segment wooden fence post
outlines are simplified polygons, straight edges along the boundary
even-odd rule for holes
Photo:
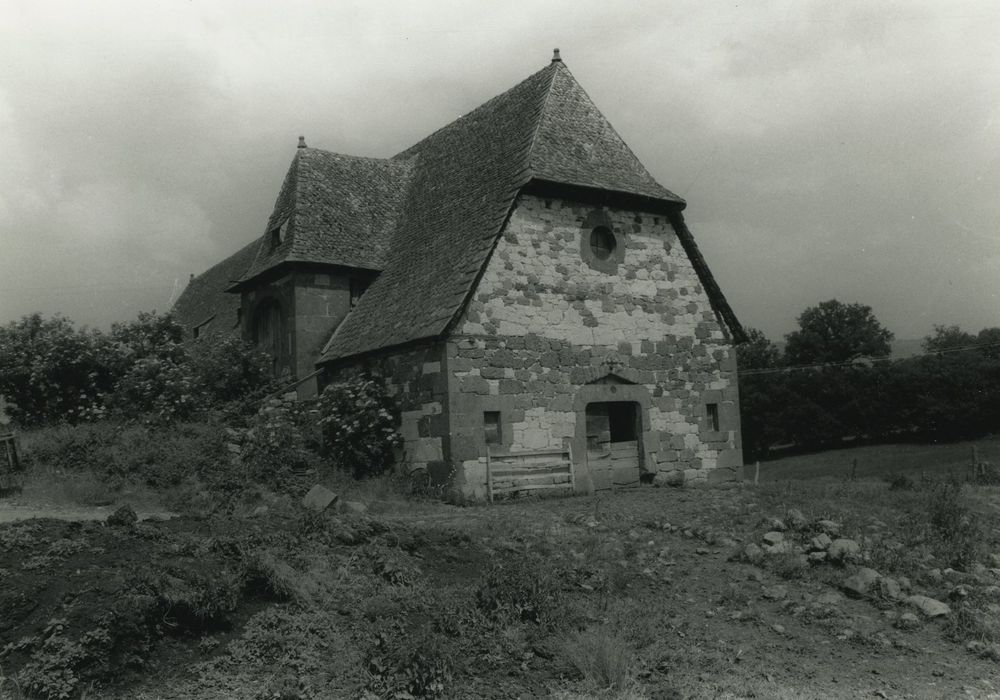
[[[760,465],[759,459],[755,464],[755,468],[754,485],[758,485],[759,481]]]

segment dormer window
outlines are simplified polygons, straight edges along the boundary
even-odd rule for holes
[[[370,285],[371,280],[355,278],[351,278],[349,283],[350,291],[350,308],[353,309],[359,302],[361,297]]]
[[[273,229],[269,232],[270,248],[274,250],[279,247],[283,240],[283,236],[282,227],[279,226]]]

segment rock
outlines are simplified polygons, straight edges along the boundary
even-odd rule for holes
[[[888,577],[881,577],[877,583],[877,589],[880,596],[889,600],[900,600],[903,596],[900,584],[894,578]]]
[[[117,510],[106,518],[106,525],[113,527],[122,527],[127,528],[135,526],[138,520],[137,514],[130,505],[126,504],[117,509]]]
[[[315,484],[304,497],[302,503],[304,507],[320,512],[324,510],[338,500],[338,495],[320,484]]]
[[[759,582],[763,581],[763,573],[760,569],[756,568],[751,568],[747,573],[747,579],[754,581]]]
[[[871,592],[874,585],[879,580],[880,576],[875,570],[866,567],[862,567],[853,575],[844,580],[841,585],[842,588],[851,593],[860,597],[865,597]]]
[[[792,508],[788,510],[786,513],[785,519],[792,529],[798,530],[803,529],[808,523],[808,521],[800,510]]]
[[[786,531],[788,528],[784,521],[780,519],[776,518],[769,518],[764,521],[765,525],[771,530],[782,532]]]
[[[898,578],[898,582],[901,588],[904,592],[908,592],[912,590],[912,585],[908,577],[900,576]]]
[[[787,588],[782,585],[776,585],[772,586],[766,586],[762,588],[762,596],[767,599],[774,600],[781,600],[787,597]]]
[[[762,538],[763,542],[767,544],[772,546],[784,541],[784,536],[781,532],[772,530],[764,534]]]
[[[1000,553],[993,553],[988,556],[989,563],[990,568],[1000,568]]]
[[[775,624],[773,625],[772,626],[772,630],[778,634],[784,634],[785,632],[785,627],[779,624]]]
[[[265,515],[269,512],[269,507],[266,505],[262,505],[257,507],[252,511],[251,516],[254,517],[261,517]]]
[[[848,539],[836,539],[828,546],[827,553],[829,560],[835,563],[844,563],[856,561],[860,558],[860,546],[854,540]]]
[[[358,515],[362,515],[366,513],[368,509],[367,505],[358,501],[345,501],[341,503],[341,505],[344,512]]]
[[[762,547],[766,555],[772,556],[796,553],[797,549],[795,545],[789,541],[785,540],[772,545],[765,545]]]
[[[654,486],[660,487],[664,486],[677,487],[682,487],[684,483],[684,473],[680,469],[668,472],[661,472],[657,473],[653,480]]]
[[[826,562],[828,556],[825,551],[815,551],[808,554],[808,559],[809,563],[814,564],[821,564]]]
[[[927,617],[933,618],[943,616],[950,614],[950,607],[946,604],[923,595],[913,595],[905,599],[907,603],[916,608]]]
[[[817,530],[834,538],[838,536],[840,532],[840,524],[834,521],[826,519],[823,519],[816,521],[815,526]]]
[[[942,573],[939,569],[935,569],[928,570],[927,575],[933,582],[940,582],[943,578]]]
[[[818,596],[814,602],[819,605],[830,606],[839,605],[845,598],[839,593],[835,591],[829,591]]]
[[[813,551],[826,551],[832,543],[832,539],[826,533],[822,533],[810,539],[809,548]]]
[[[900,629],[914,629],[920,625],[919,618],[914,613],[908,612],[904,612],[898,619],[895,624],[896,627]]]

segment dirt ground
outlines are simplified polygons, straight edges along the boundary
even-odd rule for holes
[[[150,650],[122,673],[106,679],[78,664],[75,691],[98,697],[177,698],[252,697],[403,697],[398,688],[413,687],[413,671],[436,674],[421,646],[440,644],[453,662],[435,693],[441,697],[818,698],[1000,698],[1000,664],[947,639],[943,617],[901,625],[905,602],[846,596],[838,584],[858,566],[817,565],[803,572],[745,562],[738,554],[770,528],[765,521],[798,507],[812,523],[821,518],[839,519],[845,536],[874,547],[872,532],[897,527],[893,511],[858,510],[858,491],[766,487],[725,490],[642,489],[592,497],[522,501],[464,508],[423,503],[416,513],[403,502],[375,503],[366,515],[338,514],[315,519],[298,512],[266,512],[241,520],[177,518],[118,529],[97,523],[33,520],[0,526],[1,647],[0,696],[16,697],[13,681],[57,632],[51,632],[54,619],[68,628],[87,628],[126,591],[134,592],[136,572],[155,565],[173,588],[145,583],[144,596],[176,602],[194,585],[190,572],[245,571],[247,555],[267,554],[271,575],[285,570],[289,595],[262,595],[246,582],[222,614],[198,618],[188,629],[142,637]],[[551,570],[560,608],[498,623],[480,620],[490,568],[520,560]],[[629,681],[614,691],[601,688],[570,659],[570,642],[581,630],[619,640]],[[379,651],[408,638],[420,652]],[[941,594],[915,572],[913,591]],[[425,644],[416,637],[430,619],[434,631]],[[20,511],[0,501],[0,518]],[[410,686],[392,686],[405,673]],[[571,626],[552,617],[573,616]],[[35,637],[35,647],[17,641]]]

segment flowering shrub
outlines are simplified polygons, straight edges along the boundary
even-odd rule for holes
[[[393,415],[394,406],[387,394],[384,383],[378,377],[366,377],[332,384],[326,387],[319,399],[319,421],[322,431],[324,444],[340,468],[350,471],[357,479],[380,474],[392,466],[394,448],[402,444],[402,438],[396,430]]]
[[[246,434],[243,452],[247,480],[286,490],[296,473],[304,472],[317,466],[317,457],[315,452],[309,449],[306,429],[308,418],[304,404],[297,401],[284,401],[273,399],[264,406],[253,420]]]
[[[182,328],[169,317],[143,312],[133,322],[115,324],[109,333],[75,327],[71,321],[57,316],[46,321],[38,313],[0,327],[0,393],[12,404],[10,412],[15,420],[26,426],[57,422],[77,423],[105,417],[109,411],[130,419],[140,416],[156,423],[190,419],[198,412],[241,402],[257,403],[272,387],[267,356],[232,336],[213,336],[192,345],[182,343]],[[238,405],[237,413],[246,413],[245,405]]]

